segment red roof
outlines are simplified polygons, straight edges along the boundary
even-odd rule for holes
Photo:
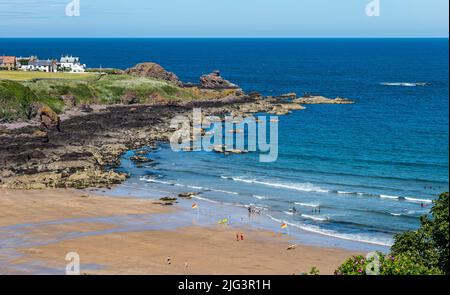
[[[0,60],[3,60],[3,64],[15,64],[16,62],[16,57],[14,56],[0,56]]]

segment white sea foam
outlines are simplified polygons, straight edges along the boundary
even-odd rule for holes
[[[227,193],[225,194],[239,195],[239,193],[235,192],[228,191],[224,190],[216,189],[208,189],[215,192]]]
[[[407,215],[412,216],[417,216],[418,214],[422,214],[424,213],[416,210],[408,210],[406,213]]]
[[[155,183],[170,185],[176,185],[170,182],[159,180],[151,178],[150,178],[143,177],[139,179],[142,181],[143,181]]]
[[[310,203],[295,202],[296,205],[307,207],[311,207],[316,208],[320,206],[320,204]]]
[[[432,203],[432,200],[427,199],[423,199],[408,197],[403,198],[407,201],[417,203]]]
[[[188,186],[190,185],[186,186],[193,189],[202,190],[205,188],[198,186]]]
[[[251,184],[256,184],[268,186],[278,188],[294,190],[306,192],[328,193],[329,191],[330,190],[325,190],[310,183],[281,183],[277,182],[261,181],[254,179],[246,179],[238,177],[233,177],[229,178],[225,177],[221,177],[227,179],[231,179],[235,181],[240,182]]]
[[[391,239],[382,239],[370,237],[365,236],[356,234],[350,234],[340,233],[330,230],[323,229],[319,227],[312,225],[303,225],[289,222],[275,218],[268,214],[266,214],[269,218],[278,223],[285,223],[290,226],[298,228],[305,231],[311,232],[322,235],[341,239],[377,245],[390,247],[393,243]]]
[[[382,195],[381,193],[380,198],[384,199],[388,199],[397,200],[400,198],[398,196],[384,195]]]
[[[355,193],[344,191],[339,191],[338,189],[337,193],[340,194],[353,194]]]
[[[256,195],[253,195],[254,198],[261,200],[268,199],[268,197]]]
[[[395,216],[402,216],[402,214],[400,213],[390,213],[390,215]]]
[[[318,221],[328,221],[329,219],[330,218],[324,217],[319,217],[305,214],[301,214],[302,217],[313,220]]]
[[[395,86],[408,87],[425,86],[427,85],[427,83],[419,82],[421,83],[409,82],[384,82],[379,84],[386,86]]]
[[[193,196],[191,197],[199,200],[208,202],[217,204],[221,202],[219,202],[214,200],[208,199],[210,198],[201,197],[197,195],[195,196]]]
[[[288,215],[292,215],[290,216],[294,215],[294,213],[289,211],[284,211],[282,212]]]

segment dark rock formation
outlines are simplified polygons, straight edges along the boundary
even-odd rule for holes
[[[32,103],[31,103],[29,107],[28,106],[27,115],[28,119],[34,119],[38,117],[40,109],[44,106],[40,103],[38,102],[34,102]]]
[[[120,158],[127,150],[139,150],[132,156],[142,156],[135,165],[152,165],[139,163],[140,160],[147,162],[146,152],[156,149],[143,147],[154,147],[157,142],[167,142],[173,133],[169,122],[177,115],[188,115],[192,113],[192,108],[201,107],[204,116],[231,114],[238,116],[257,113],[277,113],[284,114],[302,108],[298,103],[286,102],[273,98],[264,98],[258,93],[235,95],[236,90],[194,89],[202,99],[167,103],[155,103],[151,105],[112,105],[101,109],[87,105],[78,107],[88,109],[92,113],[69,116],[61,121],[61,131],[45,130],[34,122],[19,128],[0,128],[0,187],[15,189],[35,189],[69,187],[81,188],[96,187],[109,187],[125,180],[129,176],[111,169],[120,165]],[[58,116],[47,107],[41,107],[38,118],[50,125],[58,122]],[[241,150],[227,151],[223,145],[215,146],[215,152],[226,153],[239,153],[246,152]],[[189,198],[189,193],[182,195]],[[163,204],[171,205],[170,201]]]
[[[71,94],[66,94],[68,95],[63,95],[61,96],[61,100],[63,101],[65,106],[67,109],[71,109],[75,107],[76,105],[76,100],[75,96]]]
[[[226,80],[222,77],[221,76],[219,71],[215,71],[211,73],[200,77],[200,86],[201,88],[212,89],[238,89],[239,87],[238,85],[234,84],[227,80]]]
[[[186,199],[191,199],[193,197],[198,195],[198,193],[196,192],[187,192],[183,193],[180,193],[178,196],[178,197]]]
[[[126,74],[143,77],[147,77],[159,79],[167,81],[179,86],[183,85],[182,84],[178,77],[173,73],[166,70],[158,64],[149,62],[147,63],[142,63],[138,64],[134,67],[126,70],[125,73]]]
[[[93,112],[93,108],[88,104],[85,103],[80,106],[80,111],[84,113],[89,113]]]
[[[133,156],[129,158],[131,159],[130,160],[135,163],[149,163],[154,161],[144,156]]]
[[[293,92],[292,93],[288,93],[280,95],[279,97],[283,99],[285,98],[288,99],[295,99],[297,98],[297,94]]]
[[[351,100],[350,99],[342,98],[338,97],[334,99],[327,98],[322,96],[308,95],[306,95],[301,98],[295,99],[293,102],[300,104],[352,104],[355,102]]]
[[[139,103],[139,97],[134,93],[129,91],[122,95],[121,99],[121,103],[127,105],[135,104]]]
[[[60,131],[60,118],[50,107],[46,106],[41,107],[41,108],[38,113],[38,118],[41,123],[43,127],[49,130],[56,130]]]

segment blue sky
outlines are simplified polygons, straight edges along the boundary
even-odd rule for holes
[[[72,0],[0,0],[0,37],[448,37],[449,0],[380,0],[381,15],[377,17],[367,17],[365,7],[371,0],[80,0],[81,15],[77,17],[68,17],[65,13],[65,6]]]

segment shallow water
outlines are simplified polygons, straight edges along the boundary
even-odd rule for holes
[[[149,156],[157,161],[149,168],[136,168],[124,158],[122,169],[132,173],[132,177],[126,184],[131,189],[144,188],[161,190],[168,194],[178,191],[200,191],[203,198],[227,204],[254,205],[266,208],[264,212],[276,228],[282,220],[288,222],[291,227],[349,240],[362,241],[380,245],[390,245],[395,233],[414,229],[419,226],[419,216],[429,211],[432,201],[440,192],[448,190],[448,127],[449,95],[448,76],[448,39],[258,39],[254,40],[238,39],[151,39],[81,39],[75,40],[39,39],[0,39],[0,49],[19,55],[36,54],[43,58],[69,53],[80,56],[89,67],[112,67],[125,68],[146,60],[158,62],[187,82],[196,82],[201,74],[217,69],[227,78],[243,87],[247,91],[256,90],[268,96],[294,91],[298,93],[309,92],[331,97],[341,96],[356,100],[355,105],[314,105],[280,119],[279,158],[275,163],[259,163],[257,154],[224,156],[206,152],[176,153],[163,145],[159,151]],[[294,205],[298,214],[289,214]],[[231,210],[244,210],[230,205]],[[320,205],[320,213],[314,211]]]

